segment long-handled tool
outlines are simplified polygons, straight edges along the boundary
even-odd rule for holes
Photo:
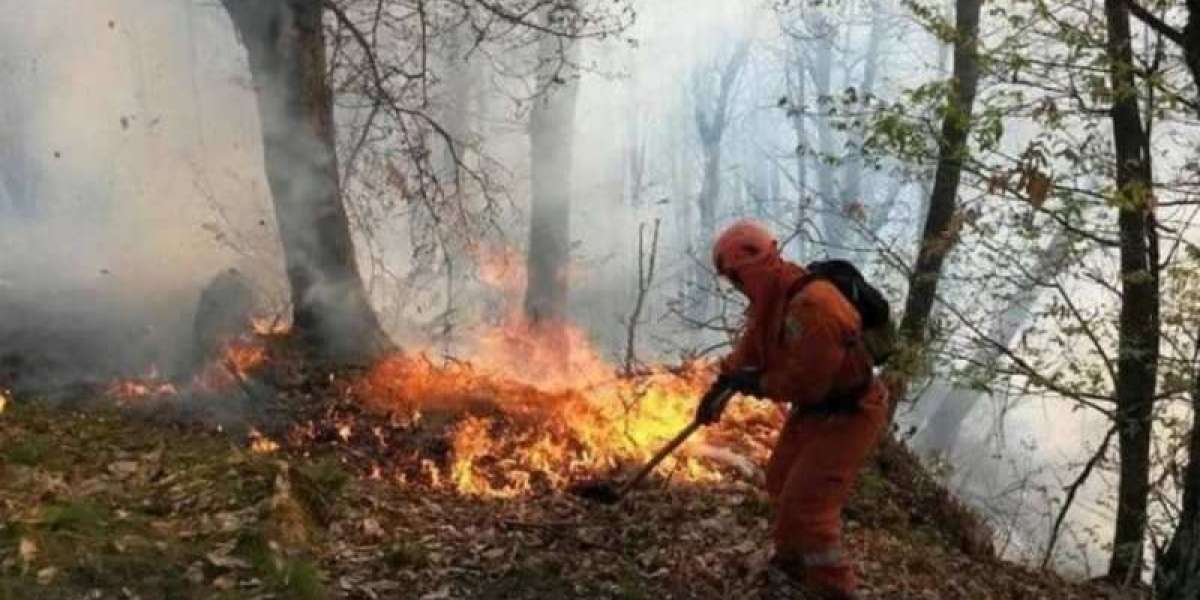
[[[585,499],[605,504],[615,504],[621,501],[627,493],[638,485],[668,456],[697,430],[706,424],[695,418],[686,428],[681,431],[652,457],[633,477],[619,486],[608,480],[583,482],[570,487],[571,492]],[[709,392],[718,394],[718,403],[724,404],[734,395],[735,391],[727,389],[718,389]]]

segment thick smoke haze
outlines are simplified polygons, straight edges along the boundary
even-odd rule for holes
[[[11,2],[0,21],[0,79],[4,80],[3,151],[12,158],[0,170],[11,208],[0,223],[0,278],[7,292],[4,299],[32,310],[15,323],[5,318],[4,327],[37,332],[42,325],[99,352],[77,357],[83,370],[97,360],[105,370],[145,368],[148,359],[169,370],[189,332],[192,310],[200,287],[220,270],[234,265],[271,273],[277,244],[263,180],[256,119],[243,58],[225,19],[208,3],[63,0],[31,3]]]
[[[266,311],[284,311],[287,296],[280,247],[263,166],[262,134],[245,53],[217,0],[0,0],[0,243],[0,354],[8,343],[36,346],[41,336],[60,353],[51,365],[23,365],[24,374],[53,376],[46,384],[140,372],[153,365],[169,373],[185,357],[198,291],[217,273],[232,266],[252,275]],[[815,126],[798,135],[786,107],[795,93],[784,74],[795,59],[785,31],[795,25],[765,4],[711,0],[637,2],[638,19],[624,37],[582,42],[571,183],[571,261],[568,313],[615,365],[623,355],[627,320],[637,298],[638,228],[661,221],[658,269],[642,319],[639,354],[644,361],[677,359],[688,350],[720,347],[729,337],[721,331],[697,332],[679,319],[681,311],[703,321],[722,308],[713,303],[699,316],[681,302],[683,284],[713,286],[698,207],[704,157],[694,126],[697,104],[711,101],[715,73],[743,39],[752,41],[748,60],[733,87],[717,226],[740,216],[760,216],[787,238],[786,253],[801,260],[850,255],[882,279],[898,312],[903,298],[899,275],[860,241],[848,248],[814,233],[829,215],[762,208],[766,204],[795,207],[839,167],[808,161],[806,184],[791,165],[797,151],[821,145]],[[423,217],[392,189],[377,193],[359,181],[344,181],[362,274],[381,318],[392,337],[406,347],[456,354],[469,348],[473,327],[508,316],[521,294],[503,288],[478,266],[524,250],[529,206],[529,99],[478,55],[452,64],[471,76],[470,130],[460,133],[493,162],[503,209],[478,245],[452,244],[434,261],[422,252],[430,242],[415,233]],[[1013,557],[1035,559],[1052,516],[1044,508],[1104,433],[1105,423],[1060,401],[1026,397],[980,404],[970,415],[962,447],[950,457],[953,484],[1013,535],[1005,550]],[[873,84],[878,97],[945,76],[947,49],[891,5],[877,4],[887,28],[872,38],[872,13],[850,11],[855,28],[839,38],[839,48],[860,51],[883,39]],[[931,177],[888,164],[856,183],[897,206],[876,230],[892,247],[911,253]],[[1084,490],[1070,521],[1075,530],[1100,530],[1067,554],[1065,567],[1079,571],[1099,569],[1111,515],[1102,502],[1113,482],[1098,478]],[[364,111],[340,104],[336,116],[342,150]],[[863,83],[865,66],[854,66],[845,80],[829,83],[833,94]],[[901,429],[924,426],[925,412],[901,413]],[[1020,149],[1031,134],[1018,124],[1004,142]],[[739,306],[726,307],[735,323]],[[518,264],[505,283],[524,271]]]

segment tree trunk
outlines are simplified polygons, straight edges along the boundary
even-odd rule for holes
[[[863,127],[852,127],[848,150],[850,154],[843,165],[840,209],[843,223],[854,214],[847,210],[856,202],[864,208],[879,209],[873,203],[869,190],[864,191],[865,180],[870,174],[864,170],[865,162],[863,150],[864,140]],[[873,94],[877,77],[882,37],[883,15],[882,9],[875,1],[870,4],[873,10],[867,48],[863,58],[864,62],[863,78],[857,92],[861,105],[861,110],[866,111],[868,107],[866,102]],[[848,239],[842,245],[849,245]]]
[[[1200,93],[1200,0],[1187,0],[1188,18],[1182,32],[1184,44],[1183,43],[1184,58],[1194,83],[1197,87],[1198,96]]]
[[[1191,399],[1193,412],[1183,484],[1181,508],[1176,528],[1163,554],[1156,561],[1155,580],[1155,595],[1158,600],[1189,600],[1200,597],[1200,361],[1193,366]],[[1200,97],[1200,0],[1187,0],[1188,20],[1182,32],[1184,57],[1192,78],[1198,97]]]
[[[794,225],[798,234],[791,254],[794,259],[801,260],[806,256],[806,241],[803,232],[806,227],[806,220],[810,217],[808,213],[809,198],[808,191],[808,138],[804,121],[807,108],[807,71],[803,63],[803,53],[800,48],[800,42],[796,41],[793,49],[792,64],[788,70],[789,86],[795,96],[792,103],[793,107],[790,117],[796,140],[796,185],[797,189]]]
[[[968,151],[968,136],[979,73],[977,42],[981,0],[956,0],[956,29],[953,72],[954,90],[949,99],[939,142],[939,157],[922,236],[914,269],[909,278],[909,287],[899,331],[903,346],[901,354],[892,360],[884,373],[891,399],[890,417],[894,417],[896,408],[906,395],[909,383],[923,357],[928,326],[944,261],[956,241],[954,221],[957,210],[957,196],[963,162]]]
[[[1158,600],[1192,600],[1200,597],[1200,429],[1196,429],[1200,422],[1200,361],[1193,366],[1191,399],[1193,414],[1193,419],[1188,448],[1188,462],[1184,474],[1182,503],[1178,523],[1164,554],[1160,556],[1156,564],[1155,581],[1155,595]]]
[[[318,0],[222,0],[245,47],[255,87],[262,130],[265,168],[281,236],[293,307],[293,332],[320,356],[341,362],[365,361],[392,347],[369,304],[357,266],[348,220],[339,190],[331,91],[328,83],[322,24],[322,3]]]
[[[1027,280],[1006,303],[987,333],[989,340],[1008,345],[1030,320],[1030,310],[1037,301],[1042,283],[1055,276],[1066,266],[1070,244],[1066,231],[1059,231],[1044,250],[1038,254],[1038,259]],[[946,394],[926,422],[918,442],[922,451],[947,454],[953,450],[957,443],[966,417],[972,412],[982,395],[977,391],[948,384]],[[977,365],[992,365],[1001,357],[1001,351],[986,340],[983,345],[972,355],[971,363]]]
[[[737,81],[745,64],[749,48],[749,40],[741,40],[737,45],[725,64],[718,70],[716,97],[712,99],[705,96],[712,91],[702,88],[696,80],[694,118],[703,154],[702,184],[698,197],[700,224],[700,235],[705,244],[710,244],[715,240],[717,207],[721,192],[721,178],[722,144],[729,117],[730,99]],[[697,311],[703,313],[706,309],[707,296],[702,296],[696,304]],[[701,281],[702,267],[698,265],[696,282]]]
[[[1128,7],[1121,0],[1104,0],[1108,37],[1106,45],[1113,96],[1111,113],[1115,146],[1122,299],[1119,320],[1116,394],[1120,461],[1117,511],[1109,578],[1117,582],[1140,581],[1143,562],[1142,551],[1146,524],[1153,400],[1156,385],[1159,339],[1158,321],[1159,303],[1157,264],[1157,240],[1153,227],[1153,212],[1149,202],[1152,180],[1147,136],[1143,130],[1135,87]]]
[[[562,56],[571,64],[578,64],[579,44],[571,39],[545,34],[538,44],[539,63],[542,67],[538,74],[538,89],[544,93],[536,99],[530,116],[531,176],[532,189],[530,233],[527,261],[528,280],[524,305],[526,317],[533,323],[560,321],[565,318],[567,306],[568,270],[570,255],[570,194],[573,130],[578,84],[578,78],[560,79],[556,68]],[[549,26],[556,27],[549,21],[555,17],[548,11],[543,17]]]
[[[720,137],[716,136],[715,140],[701,140],[704,152],[701,188],[698,197],[701,239],[711,241],[715,239],[716,216],[717,202],[721,192],[721,182],[720,175],[722,152]]]
[[[821,208],[821,220],[824,246],[831,256],[844,257],[843,246],[845,224],[836,193],[836,167],[829,163],[837,153],[837,143],[829,115],[832,99],[832,55],[834,30],[823,17],[813,17],[820,18],[820,32],[815,42],[815,59],[810,66],[819,115],[815,120],[819,149],[816,174],[818,203]]]

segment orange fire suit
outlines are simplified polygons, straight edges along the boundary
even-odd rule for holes
[[[745,332],[733,352],[720,365],[725,373],[748,367],[762,369],[761,391],[774,401],[791,403],[792,409],[767,466],[766,487],[776,511],[773,529],[776,561],[806,586],[835,598],[854,593],[858,583],[852,567],[841,555],[841,512],[859,470],[882,436],[888,413],[886,388],[873,376],[871,359],[861,341],[861,319],[854,308],[832,283],[818,279],[799,287],[804,269],[775,257],[738,268],[734,282],[751,300]],[[824,410],[830,398],[859,398],[857,410],[835,412]]]

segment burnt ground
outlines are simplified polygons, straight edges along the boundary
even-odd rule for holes
[[[113,410],[99,401],[46,404],[33,394],[20,394],[0,412],[0,600],[35,598],[549,598],[772,598],[765,573],[770,507],[753,478],[730,476],[725,482],[700,484],[656,479],[618,506],[592,505],[544,481],[514,498],[497,498],[459,493],[437,482],[453,451],[444,436],[455,427],[455,415],[431,415],[418,425],[364,412],[336,375],[296,371],[271,373],[241,391],[259,406],[248,414],[271,414],[270,406],[287,405],[287,416],[262,420],[265,435],[281,442],[277,449],[247,431],[218,433],[202,419],[164,419],[162,410]],[[1075,582],[993,558],[984,525],[935,482],[904,448],[888,444],[863,475],[846,517],[848,547],[863,573],[865,598],[1056,598],[1139,597],[1093,584]],[[737,434],[769,443],[770,428],[743,421]],[[516,468],[495,456],[487,467],[499,478]],[[467,412],[494,411],[482,400]]]

